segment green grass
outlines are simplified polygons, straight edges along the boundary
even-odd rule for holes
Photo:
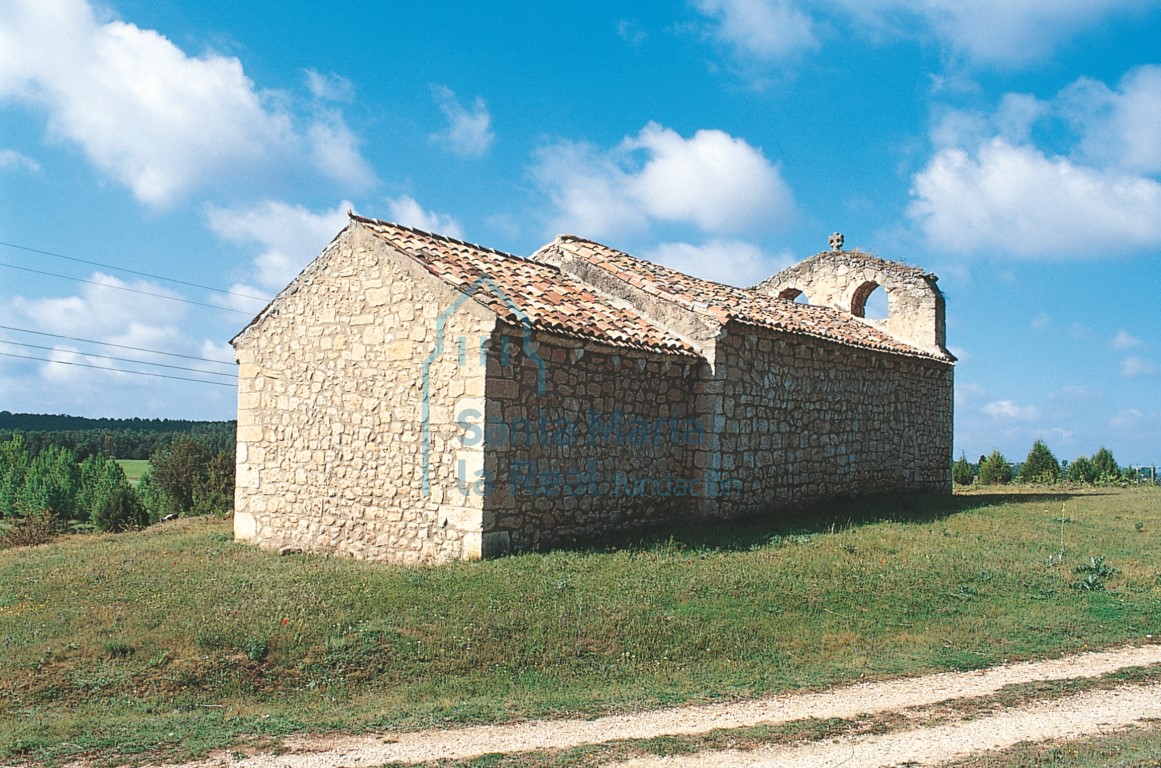
[[[125,473],[126,477],[131,484],[136,486],[143,475],[149,470],[150,466],[149,460],[123,459],[117,459],[116,461],[121,467]]]
[[[1110,736],[1046,745],[1032,745],[1024,744],[992,754],[947,764],[941,768],[1161,768],[1161,726],[1154,722],[1147,726],[1135,728]]]
[[[1146,488],[1051,494],[980,494],[843,502],[796,515],[724,524],[684,525],[674,532],[586,548],[411,570],[318,556],[281,556],[233,543],[228,522],[196,518],[137,533],[67,537],[48,546],[0,551],[0,759],[66,760],[79,755],[191,755],[232,743],[303,730],[407,728],[637,709],[945,669],[962,669],[1161,636],[1161,536],[1161,492]],[[1116,570],[1096,589],[1073,588],[1094,556]],[[1065,556],[1059,561],[1061,517],[1065,520]]]

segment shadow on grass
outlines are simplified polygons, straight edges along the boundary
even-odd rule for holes
[[[914,493],[887,493],[835,499],[790,509],[781,509],[734,520],[681,520],[606,537],[595,541],[554,547],[558,549],[591,553],[631,550],[644,551],[666,546],[695,551],[747,551],[760,548],[783,539],[838,531],[880,522],[928,523],[966,511],[1015,502],[1063,503],[1079,494],[1069,492],[1015,493],[996,492],[961,495]]]

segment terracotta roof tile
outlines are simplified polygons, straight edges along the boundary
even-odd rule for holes
[[[574,255],[617,276],[642,290],[723,324],[732,321],[752,326],[763,327],[894,353],[942,359],[946,358],[911,346],[844,312],[829,307],[798,304],[791,301],[694,277],[645,260],[639,259],[604,245],[566,234],[537,252],[534,259],[555,249]]]
[[[390,223],[351,215],[353,219],[379,238],[417,261],[432,273],[451,285],[466,289],[484,277],[495,287],[483,284],[476,287],[473,297],[510,323],[519,324],[523,313],[532,327],[579,339],[589,339],[614,346],[695,357],[696,351],[683,340],[635,312],[626,303],[599,293],[556,267],[488,248]]]

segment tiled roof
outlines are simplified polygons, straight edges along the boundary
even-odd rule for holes
[[[945,358],[913,347],[846,313],[829,307],[798,304],[791,301],[690,276],[657,264],[637,258],[598,243],[565,234],[535,254],[533,259],[549,254],[554,250],[572,255],[603,269],[640,290],[676,304],[723,325],[731,321],[873,349],[914,356]]]
[[[390,223],[351,215],[352,219],[381,240],[414,259],[432,273],[449,284],[465,291],[475,286],[473,297],[510,323],[519,324],[523,313],[532,328],[579,339],[590,339],[614,346],[695,357],[696,351],[683,340],[637,313],[625,302],[601,294],[556,267],[454,239]]]

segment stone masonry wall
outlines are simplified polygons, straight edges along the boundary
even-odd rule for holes
[[[626,350],[512,326],[360,227],[349,227],[235,344],[240,366],[235,537],[273,548],[288,546],[413,565],[542,548],[687,516],[732,517],[856,492],[950,489],[953,366],[948,362],[869,350],[819,339],[728,323],[717,337],[704,339],[707,358]],[[807,274],[788,271],[762,284],[765,292],[795,281],[841,302],[861,279],[895,279],[883,273],[837,272],[836,262]],[[924,317],[942,346],[942,296],[918,269],[901,268],[916,280],[914,318]],[[892,293],[892,313],[905,309]]]
[[[783,333],[731,325],[718,343],[716,377],[705,388],[715,396],[702,397],[702,406],[714,409],[705,419],[720,428],[712,451],[702,462],[715,462],[723,477],[740,479],[743,493],[723,498],[717,513],[728,516],[847,494],[895,490],[951,491],[953,367],[937,361],[887,354]]]
[[[800,290],[812,305],[829,306],[849,313],[858,308],[875,287],[881,286],[887,293],[890,306],[887,319],[866,321],[897,338],[928,352],[945,355],[945,308],[943,296],[936,286],[936,277],[920,269],[884,260],[858,250],[821,253],[778,273],[754,288],[761,293],[793,299]]]
[[[646,354],[540,335],[529,345],[517,330],[496,334],[488,366],[485,441],[485,467],[495,486],[484,500],[484,554],[539,548],[689,515],[691,506],[689,480],[693,476],[689,445],[698,443],[704,428],[694,412],[693,388],[702,360]],[[538,361],[544,364],[543,389],[537,383]]]
[[[236,343],[240,368],[235,536],[268,547],[292,546],[384,561],[419,563],[480,556],[481,500],[454,494],[458,460],[478,461],[462,448],[453,449],[455,404],[483,396],[485,369],[478,356],[452,343],[434,358],[440,314],[461,296],[403,255],[393,254],[357,228],[348,228],[277,304],[277,316],[249,328]],[[487,339],[497,321],[493,314],[469,300],[444,321],[447,339]],[[430,421],[429,482],[424,485],[422,412],[424,361],[429,358]]]

